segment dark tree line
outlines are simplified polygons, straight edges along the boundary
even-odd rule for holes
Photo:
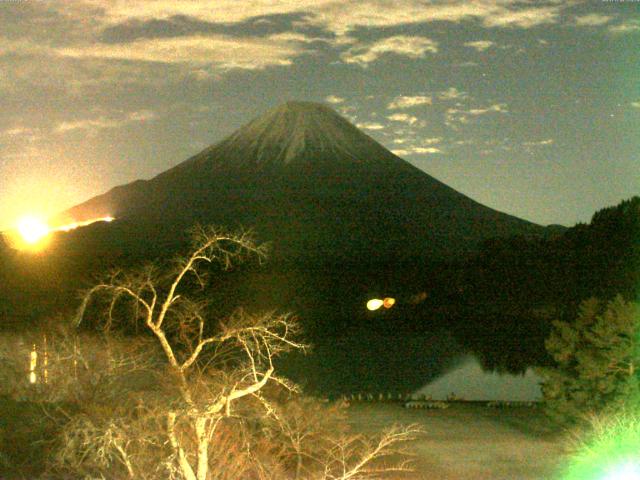
[[[486,365],[490,367],[518,370],[531,363],[543,364],[549,361],[544,348],[544,339],[548,337],[552,320],[569,320],[576,317],[581,302],[593,296],[607,302],[618,295],[629,301],[637,300],[640,286],[640,197],[634,197],[615,206],[602,209],[594,214],[590,223],[577,225],[550,238],[536,238],[518,237],[494,239],[483,244],[479,252],[467,263],[456,287],[462,293],[458,305],[461,322],[457,337],[480,353]],[[469,318],[475,319],[471,323],[463,321]]]

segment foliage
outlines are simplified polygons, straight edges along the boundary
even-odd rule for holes
[[[539,370],[544,379],[542,387],[547,413],[556,420],[565,423],[576,423],[588,415],[606,411],[616,411],[622,407],[640,403],[639,375],[640,357],[640,310],[638,305],[624,300],[620,295],[608,303],[593,298],[581,303],[579,314],[575,322],[556,321],[545,346],[557,365]]]

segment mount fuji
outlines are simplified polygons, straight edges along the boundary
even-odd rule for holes
[[[489,238],[519,234],[544,234],[545,228],[484,206],[451,188],[392,153],[324,104],[297,101],[286,103],[253,120],[225,139],[153,178],[117,187],[68,210],[64,216],[78,222],[110,214],[126,233],[128,246],[136,243],[170,245],[193,223],[224,225],[230,228],[241,226],[254,229],[259,239],[273,242],[273,260],[368,263],[413,261],[417,258],[452,257],[471,250],[481,241]]]

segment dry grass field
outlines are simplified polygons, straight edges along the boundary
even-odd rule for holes
[[[425,436],[409,445],[411,450],[416,456],[417,478],[427,480],[552,480],[557,478],[557,471],[563,461],[563,440],[561,435],[553,431],[541,412],[535,408],[518,407],[497,409],[477,404],[454,403],[448,409],[436,410],[406,409],[401,404],[387,403],[354,403],[348,408],[349,420],[355,430],[365,433],[375,433],[394,423],[408,424],[417,423],[426,431]]]

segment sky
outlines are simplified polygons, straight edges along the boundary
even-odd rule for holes
[[[248,121],[289,99],[325,102],[397,155],[480,203],[537,223],[570,225],[589,221],[595,211],[640,193],[640,1],[476,0],[467,1],[381,0],[338,1],[332,0],[152,0],[135,2],[120,0],[0,0],[0,229],[11,228],[23,214],[52,215],[121,184],[152,177],[218,141]]]

